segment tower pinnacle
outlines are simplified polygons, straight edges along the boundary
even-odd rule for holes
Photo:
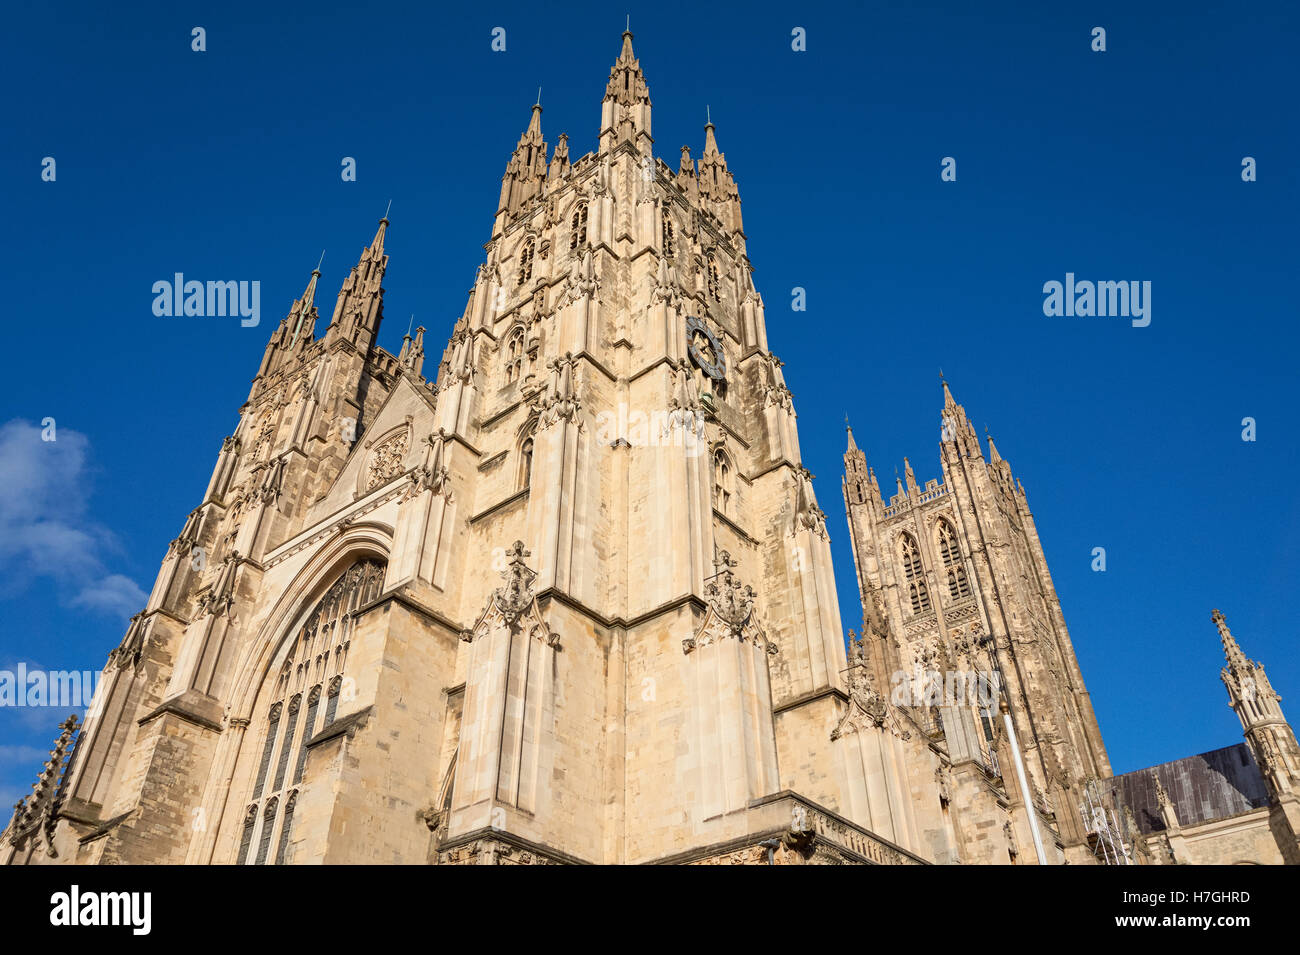
[[[504,173],[493,235],[499,235],[512,217],[519,215],[531,200],[541,192],[547,173],[547,144],[543,137],[541,123],[540,88],[538,102],[531,107],[530,120],[508,162]]]
[[[733,232],[743,232],[739,195],[735,180],[728,168],[724,154],[718,150],[714,125],[706,107],[705,143],[703,153],[698,165],[699,196],[706,202],[706,207],[716,215],[726,229]]]
[[[647,83],[633,49],[631,32],[629,28],[623,32],[620,54],[612,68],[603,101],[599,147],[601,153],[608,152],[619,143],[630,142],[645,155],[650,155],[652,143],[651,104]]]
[[[314,298],[318,280],[321,274],[319,265],[323,263],[323,253],[316,269],[311,273],[311,277],[296,310],[297,318],[289,346],[291,350],[301,338],[305,325],[307,325],[307,334],[311,336],[315,318]]]
[[[1225,654],[1225,658],[1231,668],[1240,675],[1249,667],[1249,661],[1237,643],[1226,623],[1226,618],[1217,608],[1212,611],[1211,618],[1217,628]]]
[[[383,279],[388,259],[384,249],[389,220],[387,210],[381,218],[375,235],[369,246],[363,249],[358,262],[342,285],[326,335],[327,339],[347,339],[363,354],[367,354],[377,335],[382,316]]]

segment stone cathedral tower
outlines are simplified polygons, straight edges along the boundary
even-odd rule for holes
[[[1039,809],[1041,830],[1051,830],[1071,863],[1095,858],[1080,816],[1089,782],[1111,777],[1109,763],[1024,491],[990,437],[986,459],[971,422],[944,381],[940,442],[942,477],[919,484],[909,460],[904,460],[904,477],[896,477],[896,492],[885,503],[875,474],[849,431],[844,492],[864,614],[862,651],[880,680],[891,674],[965,672],[987,677],[1009,720],[1026,774],[1024,786]],[[950,694],[934,701],[921,700],[913,711],[930,736],[942,740],[943,757],[958,776],[972,766],[993,770],[1012,799],[1017,785],[1011,761],[996,752],[1007,721]]]
[[[1229,629],[1222,613],[1216,609],[1211,613],[1224,649],[1226,663],[1221,672],[1221,678],[1228,692],[1229,704],[1240,719],[1248,746],[1265,784],[1268,795],[1268,827],[1286,864],[1300,864],[1300,745],[1280,706],[1280,696],[1272,687],[1262,664],[1247,658]]]
[[[423,327],[394,356],[375,344],[383,316],[387,217],[345,281],[322,330],[316,272],[272,336],[233,434],[224,441],[209,485],[168,550],[149,600],[109,659],[105,679],[56,787],[53,774],[14,817],[0,859],[46,863],[889,862],[961,860],[961,821],[930,761],[908,773],[908,747],[925,746],[882,707],[862,659],[847,660],[824,518],[800,455],[792,397],[768,340],[763,302],[752,281],[737,185],[709,124],[699,160],[684,147],[675,170],[653,155],[650,91],[627,32],[603,96],[596,150],[571,160],[567,135],[550,152],[537,106],[507,165],[483,263],[436,367],[427,367]],[[1087,706],[1054,604],[1026,591],[1023,621],[993,625],[998,640],[1042,636],[1063,654],[1021,672],[1022,682],[1074,681],[1077,706]],[[1044,788],[1100,758],[1100,745],[1054,710],[1033,746]],[[997,473],[967,477],[960,492],[1033,532]],[[984,813],[1009,832],[1017,809],[990,795]],[[983,601],[1000,592],[972,565],[971,585]],[[944,460],[965,469],[970,448],[952,444]],[[974,535],[964,511],[955,526]]]

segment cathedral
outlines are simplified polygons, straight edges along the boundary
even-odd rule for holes
[[[1246,731],[1241,746],[1114,778],[1023,488],[989,439],[986,449],[944,382],[938,478],[919,483],[909,462],[887,503],[850,430],[842,485],[862,609],[860,632],[843,629],[826,523],[800,452],[793,397],[769,344],[763,300],[752,280],[737,184],[709,122],[698,159],[684,146],[674,168],[653,154],[650,90],[627,31],[605,88],[595,149],[571,158],[567,134],[548,146],[538,104],[507,163],[484,261],[442,353],[426,363],[425,328],[408,331],[396,356],[376,345],[383,314],[387,213],[321,321],[316,270],[271,337],[233,432],[222,441],[210,481],[168,548],[149,598],[111,654],[84,724],[70,716],[33,788],[0,837],[0,860],[12,864],[1178,864],[1192,862],[1300,862],[1300,750],[1261,666],[1247,659],[1216,610],[1230,700]]]

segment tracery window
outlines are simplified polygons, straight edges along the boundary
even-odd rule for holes
[[[707,275],[708,296],[716,301],[721,301],[720,292],[719,272],[713,252],[709,251],[706,257]]]
[[[949,595],[954,600],[964,599],[970,595],[970,589],[955,531],[947,521],[941,520],[937,524],[938,550],[945,569]]]
[[[908,586],[908,591],[912,613],[917,614],[929,611],[931,607],[928,591],[924,578],[919,548],[915,540],[909,534],[903,534],[900,540],[901,555],[904,573]]]
[[[720,448],[714,452],[713,460],[714,497],[715,505],[719,511],[725,515],[730,515],[730,505],[734,490],[734,470],[731,462],[725,451]]]
[[[531,279],[534,254],[534,240],[530,238],[525,242],[520,254],[520,260],[517,285],[522,286],[526,284]]]
[[[570,251],[575,251],[585,244],[588,226],[588,204],[584,202],[578,205],[571,218]]]
[[[519,484],[521,490],[532,485],[533,477],[533,435],[528,435],[519,447]]]
[[[283,660],[274,679],[273,701],[267,709],[264,737],[250,804],[246,811],[237,859],[237,864],[283,864],[291,836],[294,809],[305,766],[308,740],[335,720],[356,611],[380,595],[387,562],[376,558],[364,558],[354,563],[338,577],[302,621],[292,639],[286,641]],[[322,694],[326,697],[324,718],[318,722]]]
[[[512,384],[522,379],[525,354],[524,329],[518,326],[511,334],[507,342],[506,351],[506,363],[505,376],[507,384]]]

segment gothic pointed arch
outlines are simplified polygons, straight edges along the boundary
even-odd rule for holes
[[[717,445],[712,450],[712,465],[714,505],[721,514],[730,516],[734,505],[735,493],[735,464],[724,447]]]
[[[519,323],[514,326],[507,335],[503,349],[505,366],[504,371],[504,378],[507,385],[516,384],[522,381],[525,372],[528,359],[526,333],[523,323]]]
[[[533,272],[533,263],[535,252],[535,240],[531,236],[525,240],[519,255],[519,261],[517,285],[521,287],[525,285],[531,280]]]
[[[970,596],[970,588],[956,532],[951,523],[945,518],[940,518],[936,523],[935,532],[936,548],[943,566],[949,597],[954,600],[963,600]]]
[[[533,469],[536,435],[538,424],[538,418],[534,415],[529,418],[519,432],[517,439],[517,455],[518,459],[517,480],[517,489],[524,490],[530,487]]]
[[[256,846],[252,864],[267,864],[273,844],[280,859],[289,843],[293,812],[278,809],[294,805],[305,765],[307,741],[334,720],[357,612],[380,595],[386,568],[386,560],[364,555],[348,565],[317,598],[297,615],[293,626],[280,645],[276,663],[268,673],[258,698],[266,708],[259,714],[255,709],[242,755],[247,760],[256,752],[256,776],[248,801],[238,862],[247,864],[251,847]],[[319,717],[325,696],[324,718]]]
[[[569,250],[573,252],[585,247],[587,241],[588,221],[588,204],[587,200],[582,200],[576,206],[570,217],[570,233]]]
[[[898,537],[898,548],[905,581],[907,595],[911,613],[915,615],[927,612],[931,609],[930,597],[924,576],[919,546],[915,538],[910,533],[904,532]]]

